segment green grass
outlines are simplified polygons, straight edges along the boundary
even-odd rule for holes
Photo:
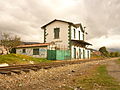
[[[77,87],[81,87],[85,89],[86,90],[120,90],[120,87],[119,82],[118,82],[110,76],[109,77],[108,73],[106,69],[106,66],[101,66],[97,68],[94,72],[94,74],[84,77],[82,77],[76,80],[77,86]]]
[[[120,60],[119,58],[116,62],[119,64],[120,64]]]
[[[91,54],[91,58],[93,59],[104,58],[106,57],[104,57],[99,55],[93,54]]]
[[[17,54],[8,54],[6,55],[0,55],[0,63],[7,63],[11,65],[14,64],[30,64],[30,61],[33,61],[34,63],[47,62],[51,62],[49,60],[42,58],[35,58],[30,56]]]

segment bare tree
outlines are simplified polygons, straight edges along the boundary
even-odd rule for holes
[[[21,44],[21,42],[20,37],[19,37],[15,35],[13,36],[7,33],[5,33],[1,35],[2,40],[1,38],[0,43],[0,44],[2,47],[3,45],[6,50],[8,54],[12,49]]]

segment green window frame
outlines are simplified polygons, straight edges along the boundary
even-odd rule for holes
[[[33,55],[39,55],[40,53],[39,54],[39,49],[37,48],[38,49],[33,49]]]
[[[80,39],[80,34],[81,34],[79,30],[79,41]]]
[[[74,59],[76,59],[76,48],[74,48]]]
[[[88,56],[88,60],[90,58],[89,53],[91,52],[87,51]]]
[[[83,48],[83,59],[85,59],[85,50]]]
[[[84,39],[84,32],[83,34],[83,41]]]
[[[79,49],[79,57],[81,60],[81,49]]]
[[[74,39],[76,35],[75,34],[76,34],[76,30],[74,29]]]
[[[59,36],[60,32],[60,28],[54,28],[54,39],[59,39],[60,38],[60,34]]]

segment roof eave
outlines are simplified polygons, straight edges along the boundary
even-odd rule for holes
[[[54,20],[45,25],[41,27],[41,29],[45,29],[45,27],[52,23],[56,21],[58,21],[62,22],[67,23],[77,28],[74,23],[61,20],[54,19]]]
[[[86,45],[91,45],[91,46],[93,45],[89,43],[82,40],[70,40],[72,41],[76,41],[81,42]]]

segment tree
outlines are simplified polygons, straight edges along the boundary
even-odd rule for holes
[[[120,56],[120,52],[110,52],[110,57],[119,57]]]
[[[120,53],[118,52],[113,52],[115,53],[115,57],[119,57],[120,55]]]
[[[109,53],[106,48],[107,47],[101,47],[99,50],[103,56],[108,57],[109,57]]]
[[[115,57],[115,53],[114,52],[110,52],[110,57]]]
[[[0,40],[0,44],[2,47],[3,45],[6,50],[8,54],[9,53],[10,53],[12,49],[21,44],[21,42],[20,37],[19,37],[15,35],[13,36],[9,35],[11,34],[5,33],[1,35],[2,39]]]

